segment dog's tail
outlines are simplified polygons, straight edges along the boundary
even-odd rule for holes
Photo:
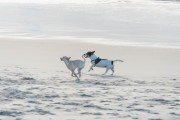
[[[84,60],[84,64],[86,61],[86,60],[83,54],[82,57]]]
[[[125,62],[122,60],[113,60],[113,62],[117,62],[115,61],[121,62]]]

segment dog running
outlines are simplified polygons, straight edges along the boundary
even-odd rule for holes
[[[73,77],[77,77],[78,80],[81,76],[81,71],[84,67],[85,65],[85,59],[82,55],[82,57],[84,60],[84,61],[80,60],[71,60],[70,61],[71,57],[64,56],[60,58],[61,61],[65,61],[64,62],[67,67],[71,72],[71,76]],[[79,78],[75,72],[76,68],[77,69],[79,76]]]
[[[108,71],[110,68],[112,70],[112,74],[111,75],[115,74],[114,73],[114,62],[118,61],[121,62],[125,62],[122,60],[114,60],[102,59],[98,57],[94,54],[95,52],[96,51],[92,51],[88,52],[82,55],[86,58],[90,58],[91,60],[91,64],[92,64],[89,70],[89,73],[92,69],[93,71],[93,67],[99,67],[106,68],[106,70],[104,74],[102,75],[105,75]]]

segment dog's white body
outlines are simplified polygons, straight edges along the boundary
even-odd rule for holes
[[[113,63],[117,61],[124,62],[121,60],[115,60],[101,59],[94,54],[95,51],[91,52],[87,52],[86,54],[83,55],[87,58],[90,58],[91,60],[91,64],[92,64],[89,70],[89,73],[92,69],[93,71],[93,67],[99,67],[106,68],[106,70],[104,74],[103,75],[107,73],[109,69],[110,70],[111,69],[112,70],[112,74],[110,75],[113,75],[114,71],[114,64]],[[98,63],[96,63],[97,59],[99,59]]]
[[[71,57],[62,56],[64,57],[60,58],[62,62],[63,60],[68,69],[72,72],[71,75],[72,77],[76,77],[79,78],[81,77],[81,70],[84,68],[85,64],[85,58],[84,61],[80,60],[70,60]],[[76,68],[77,69],[79,76],[79,77],[77,75],[75,72]]]
[[[89,72],[94,66],[99,67],[105,67],[106,66],[110,69],[114,66],[112,65],[110,60],[102,60],[98,63],[95,65],[95,61],[98,57],[94,54],[90,56],[91,61],[92,65],[90,69],[89,68]]]

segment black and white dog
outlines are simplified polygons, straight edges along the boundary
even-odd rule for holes
[[[105,75],[108,71],[110,68],[112,70],[112,74],[110,75],[113,75],[114,71],[114,62],[118,61],[123,62],[125,61],[119,60],[114,60],[102,59],[98,57],[94,54],[96,52],[94,51],[90,52],[88,52],[83,55],[85,58],[90,58],[91,60],[91,62],[92,66],[90,67],[89,72],[94,69],[92,68],[95,67],[99,67],[106,68],[106,70],[104,74],[102,75]]]

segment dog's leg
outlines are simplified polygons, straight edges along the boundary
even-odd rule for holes
[[[89,70],[88,72],[91,72],[89,71],[93,70],[93,65],[92,65]]]
[[[76,73],[73,71],[73,74],[76,76],[73,76],[78,78],[76,79],[79,79]]]
[[[71,76],[74,77],[76,76],[73,76],[73,71],[71,71]]]
[[[81,76],[81,72],[82,68],[78,68],[79,79]]]
[[[111,76],[112,75],[114,74],[114,68],[115,67],[111,68],[112,72]]]
[[[108,72],[109,68],[106,68],[106,70],[104,74],[101,75],[104,75]]]
[[[71,75],[73,77],[77,77],[77,76],[73,70],[70,72],[72,72]]]

